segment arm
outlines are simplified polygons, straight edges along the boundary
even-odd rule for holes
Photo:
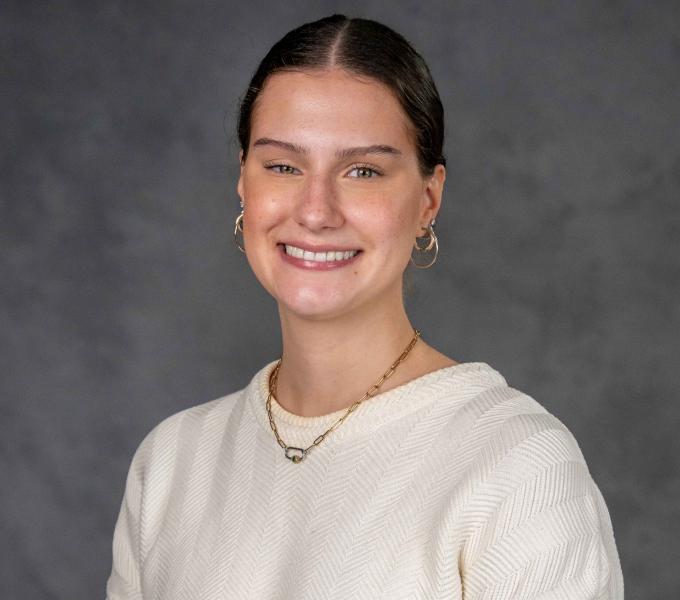
[[[113,561],[112,570],[106,586],[107,600],[142,600],[140,571],[140,522],[143,480],[143,458],[145,451],[146,445],[143,441],[135,454],[128,472],[125,491],[113,537]]]
[[[498,457],[474,495],[467,512],[470,524],[461,557],[461,571],[465,600],[621,600],[623,596],[623,580],[608,512],[600,491],[592,479],[576,441],[564,425],[548,413],[515,415],[503,424],[489,447],[490,454]]]

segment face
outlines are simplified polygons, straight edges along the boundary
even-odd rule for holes
[[[432,176],[421,176],[410,121],[389,88],[374,80],[360,78],[341,70],[278,73],[269,77],[258,98],[252,115],[250,146],[242,165],[237,190],[244,204],[244,243],[249,264],[265,289],[277,300],[280,309],[308,319],[333,319],[361,310],[390,310],[402,297],[402,274],[409,261],[414,241],[439,210],[445,168],[438,166]]]

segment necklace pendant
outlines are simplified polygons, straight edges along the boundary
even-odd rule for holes
[[[294,463],[300,463],[304,459],[306,454],[305,449],[294,447],[287,446],[285,450],[285,456]]]

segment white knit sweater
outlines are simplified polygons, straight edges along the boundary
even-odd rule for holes
[[[442,368],[367,400],[298,465],[286,459],[271,430],[265,407],[268,374],[275,363],[263,367],[244,390],[173,415],[151,430],[134,455],[113,540],[113,569],[107,585],[107,599],[208,600],[309,600],[390,599],[542,600],[623,599],[623,580],[608,511],[575,440],[565,426],[528,395],[508,386],[504,377],[483,361]],[[308,419],[291,414],[273,401],[272,411],[281,436],[289,445],[306,447],[346,411]]]

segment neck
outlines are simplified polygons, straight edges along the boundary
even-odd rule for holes
[[[289,412],[305,417],[320,416],[348,407],[361,398],[403,352],[413,337],[414,332],[400,299],[391,309],[373,310],[333,320],[308,320],[280,309],[283,345],[283,356],[277,384],[277,401]],[[429,369],[423,365],[425,345],[420,339],[391,377],[385,381],[378,393],[386,391]]]

